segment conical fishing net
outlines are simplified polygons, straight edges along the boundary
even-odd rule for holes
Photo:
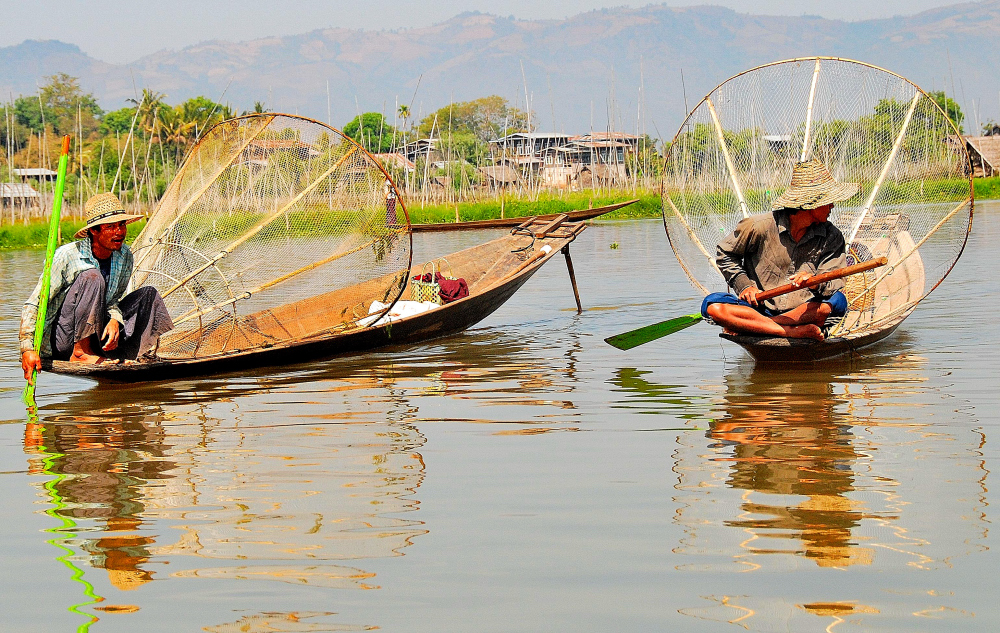
[[[835,206],[830,218],[847,240],[849,264],[886,256],[890,265],[846,279],[849,310],[834,332],[843,336],[881,328],[901,320],[948,274],[964,248],[971,224],[973,206],[969,155],[957,129],[931,97],[902,77],[867,64],[832,58],[807,58],[769,64],[735,76],[713,90],[687,117],[668,150],[662,192],[664,221],[673,251],[693,283],[705,293],[728,290],[715,264],[717,244],[746,216],[771,212],[771,203],[788,187],[794,163],[810,159],[821,159],[837,181],[861,184],[859,194]]]
[[[166,359],[189,359],[237,353],[333,335],[351,329],[367,314],[373,300],[393,304],[405,286],[412,255],[408,217],[394,186],[375,159],[339,131],[312,120],[286,115],[263,114],[232,119],[211,129],[193,149],[134,244],[135,264],[132,286],[150,285],[160,290],[176,327],[161,338],[157,354]]]

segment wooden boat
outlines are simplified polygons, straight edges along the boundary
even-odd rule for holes
[[[120,382],[154,381],[250,369],[256,367],[289,365],[339,355],[368,351],[385,346],[415,343],[449,335],[469,328],[488,316],[502,305],[546,262],[564,248],[568,258],[568,246],[585,228],[585,224],[537,220],[525,223],[526,231],[505,236],[446,256],[450,269],[455,276],[466,279],[470,292],[469,296],[429,311],[385,323],[330,332],[329,323],[340,322],[342,312],[357,294],[357,287],[353,286],[249,315],[245,319],[253,322],[262,336],[267,336],[269,328],[280,329],[284,337],[290,322],[298,329],[292,338],[269,347],[253,346],[233,352],[212,355],[212,336],[203,334],[205,355],[195,358],[134,363],[89,365],[49,360],[43,361],[43,369],[57,373]],[[282,318],[285,313],[296,313],[296,320]],[[401,296],[410,297],[410,281]],[[378,285],[382,280],[372,280],[364,283]]]
[[[427,224],[415,224],[410,226],[411,232],[440,232],[484,229],[509,228],[517,226],[531,218],[522,216],[497,219],[447,223]],[[568,221],[577,222],[593,219],[605,214],[638,202],[638,198],[623,202],[596,208],[570,211],[563,214],[552,214],[535,216],[535,220],[550,221],[561,215],[565,215]]]

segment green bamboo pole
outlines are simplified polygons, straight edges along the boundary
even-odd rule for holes
[[[51,270],[55,250],[57,246],[62,202],[68,162],[71,136],[67,135],[63,137],[62,149],[59,161],[48,236],[46,255],[43,272],[34,339],[34,348],[35,352],[40,352],[47,312],[51,279]],[[29,406],[35,406],[34,395],[37,376],[37,370],[33,370],[32,375],[23,392],[23,400]]]

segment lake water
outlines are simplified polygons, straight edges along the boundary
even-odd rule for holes
[[[997,245],[1000,240],[1000,205],[980,206],[969,245],[952,276],[886,341],[863,355],[813,367],[757,368],[745,353],[704,324],[624,353],[602,343],[605,336],[696,310],[698,299],[671,254],[660,222],[596,223],[572,245],[585,313],[577,315],[562,258],[553,259],[499,311],[468,332],[430,343],[265,372],[128,387],[44,374],[40,377],[38,421],[25,423],[16,340],[19,308],[40,270],[41,252],[0,252],[0,522],[2,631],[429,631],[992,631],[1000,615],[994,481],[1000,428]],[[415,259],[487,239],[486,233],[418,239]]]

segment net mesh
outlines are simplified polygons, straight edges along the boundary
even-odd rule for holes
[[[771,204],[789,185],[793,165],[801,160],[820,159],[838,181],[861,184],[857,196],[836,205],[829,219],[842,231],[848,244],[848,264],[886,256],[890,265],[849,279],[845,290],[850,306],[835,332],[844,335],[876,329],[905,317],[947,275],[964,248],[972,218],[971,171],[967,150],[953,125],[931,97],[902,77],[863,63],[836,59],[812,58],[773,63],[735,76],[713,90],[688,116],[668,150],[662,190],[664,220],[671,246],[690,280],[704,293],[728,290],[715,264],[716,246],[745,216],[771,212]]]
[[[167,359],[201,358],[275,346],[297,340],[333,335],[351,328],[368,313],[372,300],[393,304],[405,286],[411,259],[409,220],[395,187],[373,157],[337,130],[308,119],[286,115],[263,114],[238,118],[216,125],[197,143],[134,243],[135,269],[132,286],[153,285],[164,299],[176,328],[161,338],[158,355]]]

